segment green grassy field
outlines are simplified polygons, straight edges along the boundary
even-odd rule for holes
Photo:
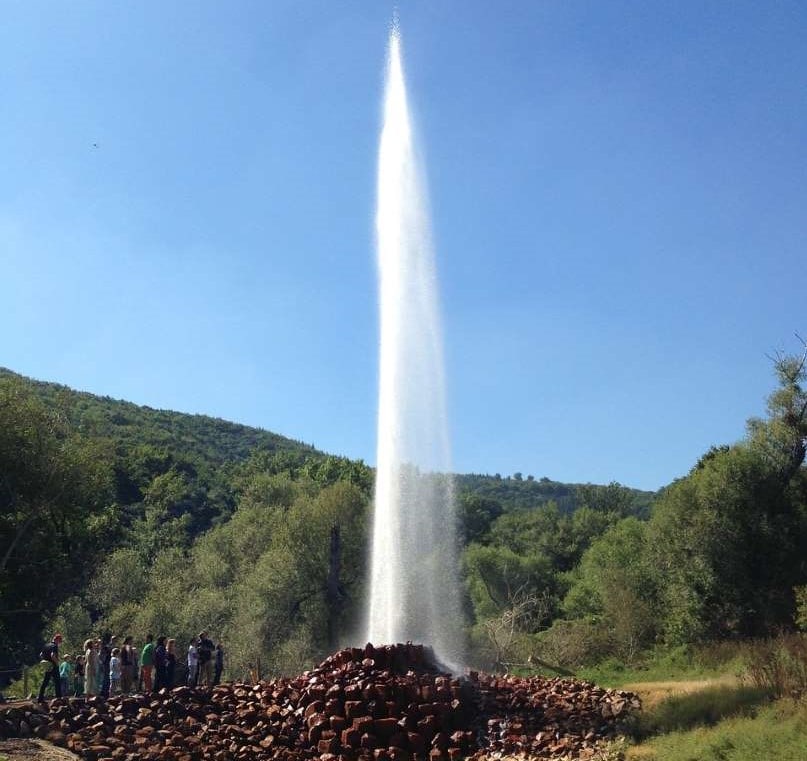
[[[642,664],[629,668],[617,662],[606,662],[598,667],[581,671],[576,675],[606,686],[625,689],[638,693],[643,700],[643,712],[634,720],[624,744],[615,746],[608,758],[642,761],[807,761],[807,695],[804,678],[805,670],[801,638],[777,638],[754,648],[729,646],[709,651],[668,651],[649,658]]]
[[[646,761],[804,761],[807,756],[807,702],[788,699],[781,699],[771,703],[759,705],[738,704],[734,715],[726,715],[713,723],[702,721],[688,727],[663,731],[657,735],[629,746],[626,755],[627,761],[638,759]]]

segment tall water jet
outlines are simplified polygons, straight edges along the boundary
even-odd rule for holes
[[[442,336],[438,304],[436,273],[425,182],[418,158],[406,93],[399,32],[396,24],[390,36],[378,170],[376,227],[379,282],[380,326],[377,464],[371,567],[368,640],[379,645],[410,640],[431,645],[444,663],[458,667],[462,662],[462,628],[453,491],[445,396]]]

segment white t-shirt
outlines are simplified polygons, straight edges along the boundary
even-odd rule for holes
[[[191,643],[188,650],[187,660],[187,664],[189,667],[193,667],[197,666],[198,662],[198,654],[197,649],[195,645]]]

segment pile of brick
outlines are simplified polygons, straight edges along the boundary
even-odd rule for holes
[[[0,710],[0,735],[11,736],[37,735],[69,749],[87,761],[262,761],[305,761],[316,758],[326,761],[452,761],[471,756],[501,755],[522,752],[541,758],[588,758],[599,743],[615,734],[628,710],[638,707],[636,696],[570,680],[486,676],[473,673],[460,679],[438,670],[428,649],[408,644],[338,651],[314,669],[294,678],[279,678],[254,685],[226,684],[209,690],[181,687],[151,695],[60,699],[46,705]]]
[[[605,689],[583,681],[555,678],[478,675],[475,680],[481,706],[478,715],[486,720],[485,755],[525,754],[537,758],[587,758],[594,756],[603,742],[616,736],[628,715],[641,707],[639,698],[632,693]]]

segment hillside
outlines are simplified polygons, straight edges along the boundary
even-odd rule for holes
[[[263,429],[202,415],[162,410],[75,390],[60,384],[31,379],[0,367],[0,379],[12,378],[24,384],[48,407],[64,415],[72,428],[86,436],[110,439],[124,452],[145,446],[172,453],[174,458],[187,460],[213,468],[229,463],[243,462],[256,450],[274,453],[284,453],[294,460],[321,459],[329,456],[306,444]],[[504,511],[529,509],[554,501],[563,513],[572,513],[578,504],[577,494],[582,485],[558,482],[545,478],[538,479],[482,474],[460,474],[456,476],[458,494],[471,494],[498,502]],[[631,489],[635,514],[646,515],[654,493]]]
[[[66,416],[71,426],[85,435],[110,438],[126,446],[146,445],[170,450],[181,456],[200,460],[212,466],[246,459],[254,448],[272,451],[284,451],[308,454],[319,454],[310,446],[265,430],[203,415],[195,415],[155,409],[112,398],[74,390],[60,384],[35,380],[17,374],[5,368],[0,368],[0,378],[14,378],[23,383],[51,409],[58,410]]]
[[[0,671],[35,658],[38,639],[46,629],[64,631],[73,648],[89,633],[161,631],[186,642],[203,628],[219,632],[228,644],[231,663],[242,671],[257,661],[276,673],[299,670],[333,649],[361,624],[366,594],[373,471],[365,463],[323,453],[275,434],[206,417],[158,411],[26,379],[6,370],[0,382]],[[458,475],[462,589],[470,661],[498,666],[542,661],[568,670],[614,657],[631,663],[647,648],[762,636],[807,620],[804,558],[807,554],[807,474],[803,466],[807,436],[807,403],[803,383],[807,365],[807,352],[779,358],[775,365],[778,384],[769,398],[769,419],[751,421],[748,438],[730,447],[714,447],[683,477],[654,496],[618,485],[566,484],[521,475]]]
[[[356,614],[363,591],[369,506],[374,473],[365,463],[325,453],[272,432],[206,416],[157,410],[36,380],[2,369],[0,373],[0,557],[0,641],[11,660],[0,659],[0,669],[31,655],[43,626],[56,610],[71,609],[113,628],[136,613],[145,627],[157,624],[147,617],[154,606],[134,607],[133,601],[148,593],[152,566],[172,582],[156,585],[162,597],[194,556],[204,556],[211,541],[230,546],[227,574],[211,583],[210,594],[219,595],[222,584],[267,583],[264,575],[251,582],[252,565],[265,550],[281,567],[321,553],[328,546],[329,516],[335,510],[352,528],[344,538],[344,568],[352,568],[350,580],[343,580],[343,621]],[[540,480],[470,474],[456,477],[463,544],[489,545],[493,552],[511,536],[524,536],[561,570],[572,568],[589,542],[621,515],[642,515],[652,495],[613,484],[603,487]],[[302,601],[320,593],[320,580],[313,586],[287,587],[290,623],[300,620]],[[290,552],[288,532],[298,513],[308,549]],[[210,568],[223,562],[218,549],[214,560],[205,560],[188,584],[195,591]],[[275,641],[294,640],[294,629],[275,632]],[[256,538],[248,553],[237,544],[246,536]],[[288,656],[276,653],[279,665]],[[576,511],[584,518],[574,523]]]
[[[470,493],[482,498],[494,500],[500,504],[505,512],[513,510],[527,510],[552,502],[556,504],[562,513],[569,514],[580,506],[581,496],[591,485],[558,482],[545,477],[536,480],[529,476],[525,478],[518,473],[511,476],[472,474],[461,474],[456,476],[458,493]],[[647,517],[655,493],[621,486],[630,496],[630,504],[627,512],[642,517]]]

